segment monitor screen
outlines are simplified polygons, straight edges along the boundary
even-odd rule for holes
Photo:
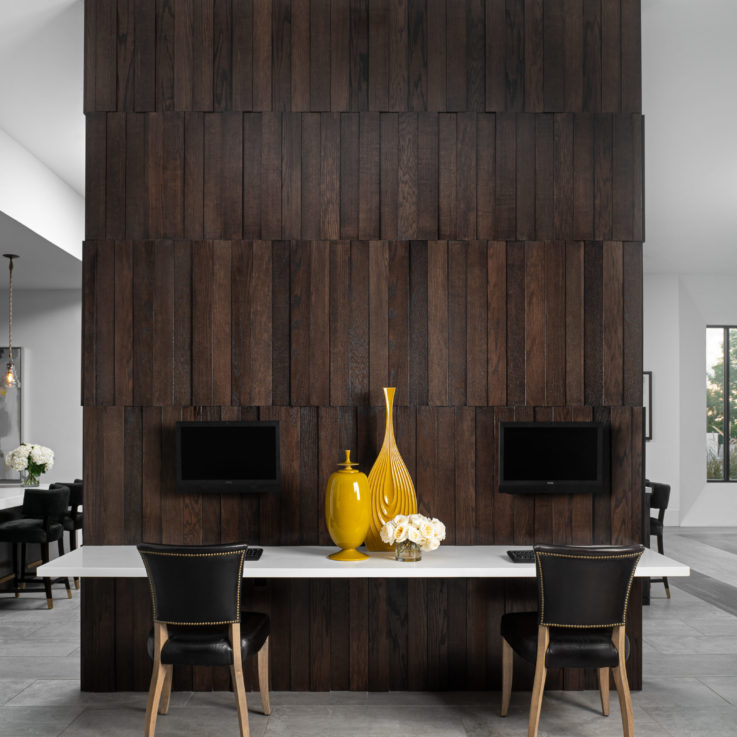
[[[279,444],[279,423],[271,421],[257,422],[177,422],[177,490],[182,491],[209,492],[244,492],[278,490],[281,482]]]
[[[603,423],[504,423],[500,424],[499,448],[500,452],[500,472],[499,479],[500,491],[511,493],[566,493],[603,491],[608,483],[608,460],[609,452],[606,427]]]

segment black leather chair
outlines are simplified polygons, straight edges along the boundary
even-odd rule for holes
[[[69,501],[69,507],[67,512],[61,520],[64,530],[69,532],[70,550],[77,550],[77,531],[83,529],[84,513],[80,509],[83,505],[83,488],[82,481],[75,481],[73,482],[59,482],[51,484],[50,488],[68,487],[70,492]],[[74,577],[75,588],[79,589],[79,577]]]
[[[64,583],[69,599],[72,595],[70,584],[67,578],[52,579],[47,577],[42,578],[43,588],[29,588],[26,584],[40,580],[34,577],[29,579],[26,575],[26,546],[31,543],[40,544],[42,562],[48,562],[50,558],[49,547],[50,542],[57,542],[60,556],[64,553],[63,540],[63,528],[61,520],[67,511],[69,499],[69,489],[65,487],[47,490],[27,488],[24,493],[24,498],[20,518],[10,520],[0,524],[0,542],[13,543],[13,573],[15,580],[15,596],[19,597],[21,591],[45,591],[49,610],[53,607],[52,584],[59,582]]]
[[[536,666],[529,718],[528,737],[537,737],[544,687],[548,668],[596,668],[598,672],[603,715],[609,714],[609,670],[612,670],[618,694],[625,737],[633,737],[632,708],[625,664],[629,646],[625,631],[628,600],[636,566],[644,549],[642,545],[622,546],[594,546],[590,547],[535,545],[538,600],[538,612],[504,613],[501,622],[503,673],[501,715],[506,717],[511,697],[514,651]]]
[[[142,543],[138,547],[146,568],[152,596],[154,628],[148,639],[148,651],[154,662],[146,715],[145,737],[154,737],[157,713],[167,714],[169,705],[173,665],[229,666],[233,682],[241,737],[248,737],[249,729],[242,661],[247,656],[258,654],[258,674],[263,710],[267,716],[270,712],[268,684],[269,618],[264,613],[241,612],[241,590],[243,563],[247,545],[181,546]]]
[[[657,549],[660,554],[664,554],[663,541],[664,518],[666,510],[668,506],[671,488],[668,484],[647,481],[647,485],[652,489],[652,493],[648,495],[650,510],[657,510],[657,516],[653,518],[652,513],[649,518],[649,534],[656,536],[657,544]],[[663,578],[651,579],[651,582],[663,582],[665,589],[666,596],[669,600],[671,596],[667,577],[661,577]]]

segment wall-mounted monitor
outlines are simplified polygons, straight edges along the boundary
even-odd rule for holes
[[[610,473],[610,449],[608,424],[592,422],[501,422],[499,429],[499,490],[504,493],[525,494],[598,493],[609,489]]]
[[[281,484],[279,421],[246,422],[217,422],[177,422],[176,427],[176,489],[181,492],[214,493],[241,493],[279,491]]]

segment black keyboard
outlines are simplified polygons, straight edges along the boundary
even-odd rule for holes
[[[259,547],[253,547],[249,546],[246,550],[245,557],[245,561],[255,561],[260,559],[263,552],[263,548]]]
[[[533,549],[524,549],[522,550],[508,550],[507,554],[514,563],[535,563],[535,554]]]

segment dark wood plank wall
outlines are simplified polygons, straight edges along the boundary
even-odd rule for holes
[[[445,520],[450,544],[628,542],[640,538],[643,182],[639,0],[156,0],[87,0],[85,11],[85,110],[87,117],[87,210],[83,286],[83,376],[86,543],[129,544],[144,540],[178,543],[330,544],[323,518],[323,492],[341,448],[352,447],[366,472],[377,452],[383,427],[381,386],[397,385],[396,428],[399,446],[416,484],[421,511]],[[272,687],[279,689],[390,689],[499,688],[498,622],[502,611],[535,605],[533,582],[464,580],[250,581],[247,598],[272,616]],[[612,423],[612,494],[524,498],[497,494],[496,434],[500,419],[604,420]],[[174,425],[178,419],[280,419],[284,485],[281,495],[178,495],[174,489]],[[145,689],[151,670],[143,647],[151,615],[144,581],[87,580],[83,590],[82,684],[88,690]],[[227,672],[184,668],[175,678],[181,689],[227,688]],[[632,606],[630,681],[642,683],[639,588]],[[567,672],[551,675],[552,686],[576,688],[593,683],[591,674]],[[519,684],[529,684],[531,673],[519,668]]]

